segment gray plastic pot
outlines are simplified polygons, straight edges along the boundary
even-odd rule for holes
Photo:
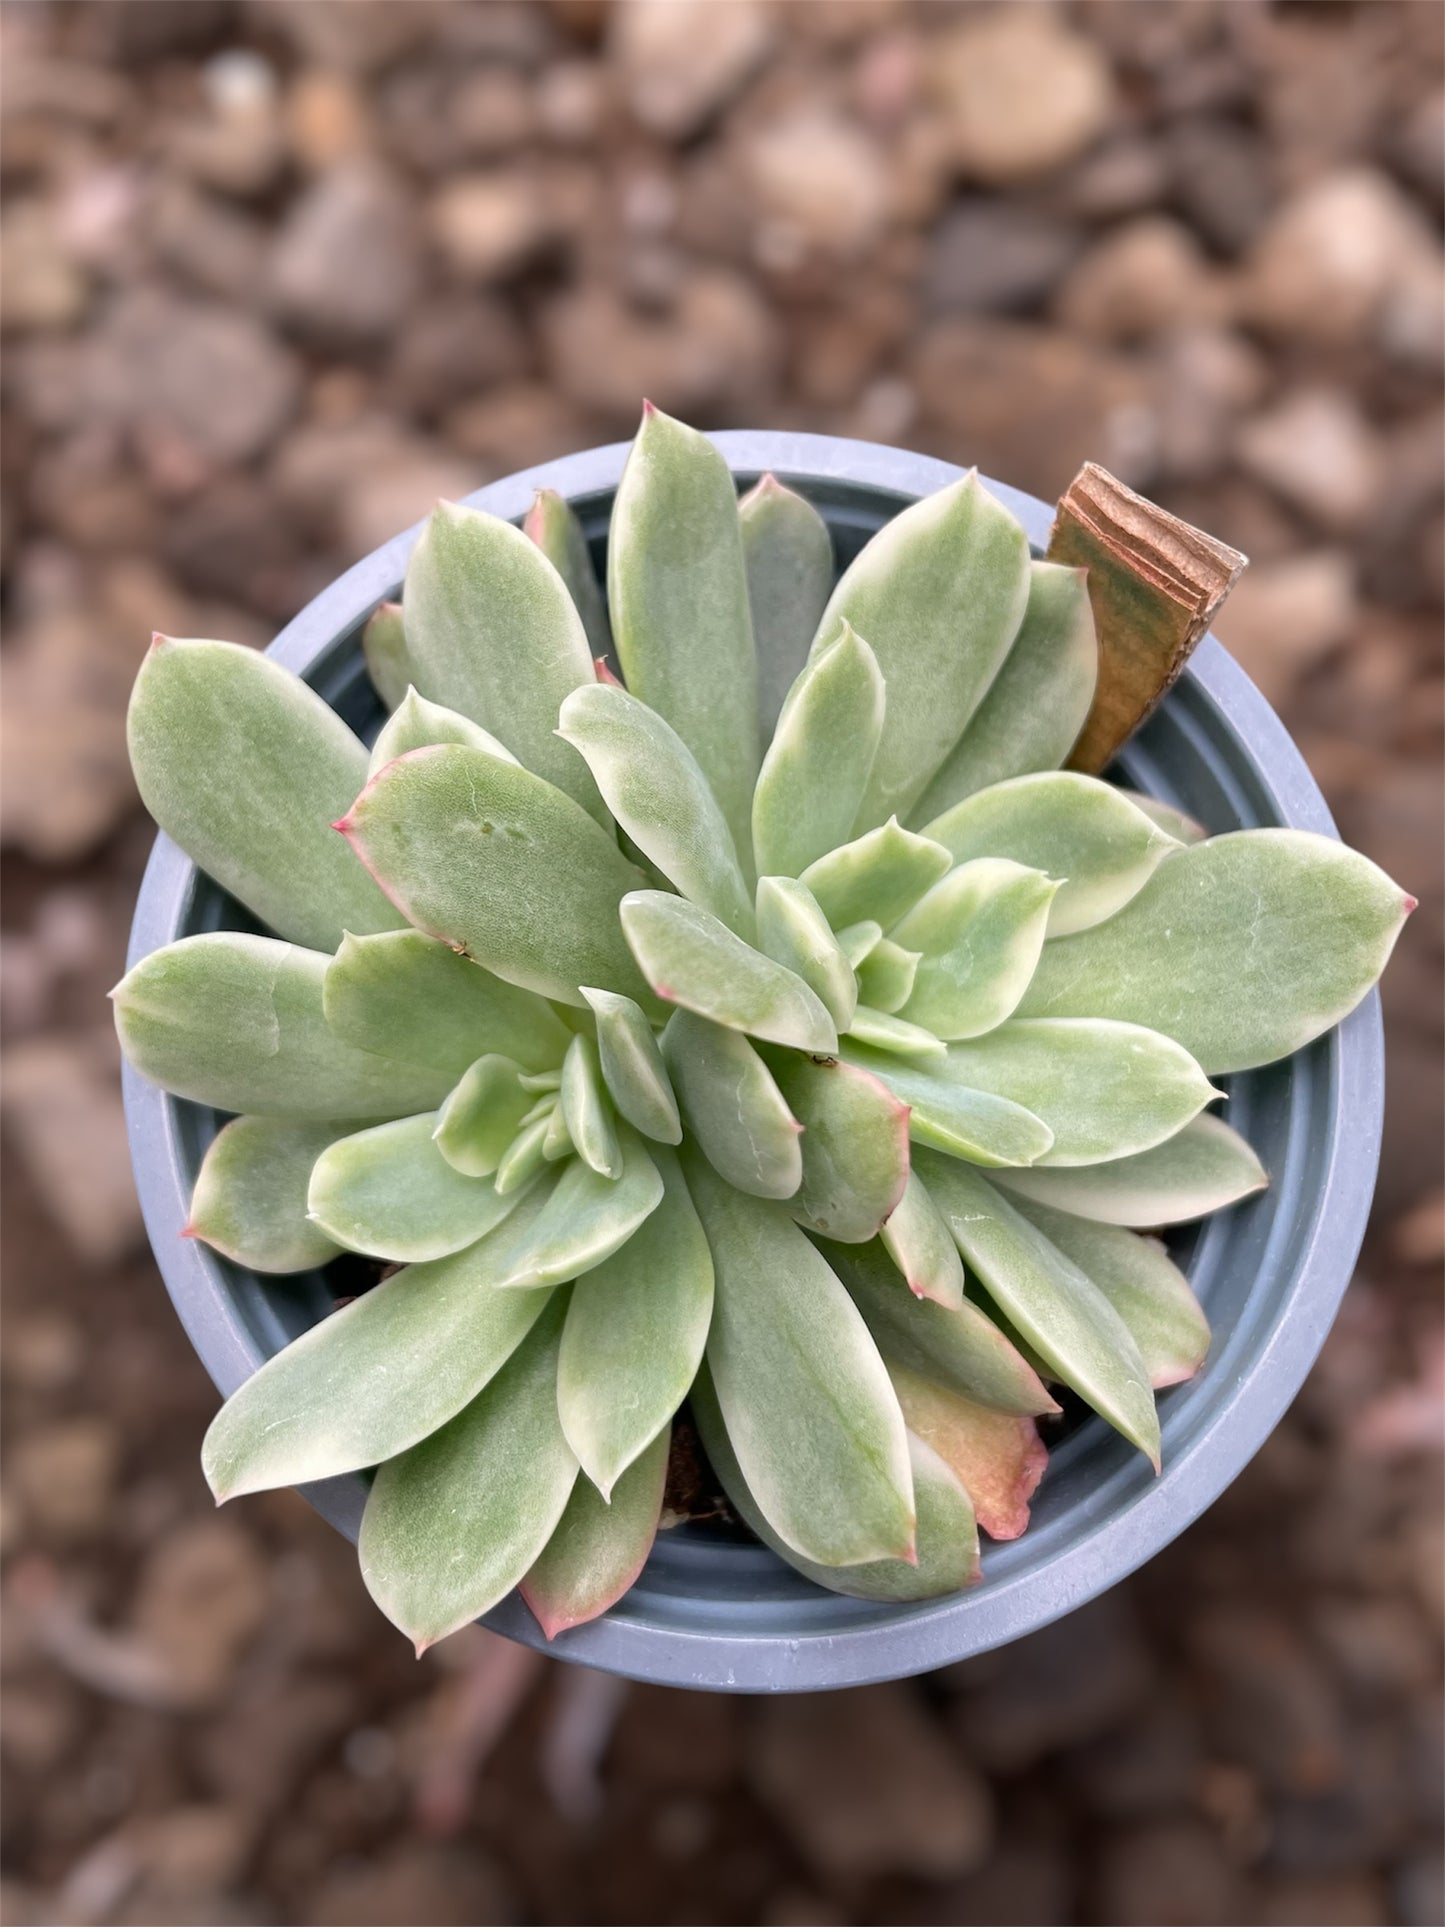
[[[968,1593],[910,1606],[860,1602],[817,1589],[740,1531],[692,1524],[662,1535],[637,1584],[603,1619],[547,1642],[515,1595],[486,1617],[493,1629],[573,1661],[664,1684],[744,1691],[815,1690],[914,1674],[1009,1642],[1078,1607],[1148,1560],[1192,1522],[1238,1475],[1290,1405],[1331,1326],[1363,1236],[1378,1160],[1383,1091],[1379,1002],[1374,994],[1337,1030],[1283,1064],[1229,1079],[1229,1117],[1260,1153],[1273,1179],[1266,1195],[1208,1220],[1182,1257],[1216,1331],[1208,1365],[1193,1382],[1161,1394],[1164,1472],[1158,1478],[1120,1437],[1092,1416],[1055,1448],[1025,1536],[985,1548],[983,1582]],[[203,1363],[224,1395],[332,1305],[320,1274],[280,1280],[245,1272],[181,1233],[198,1164],[220,1121],[216,1113],[161,1093],[126,1069],[126,1103],[135,1173],[150,1237],[172,1300]],[[1325,802],[1279,720],[1215,639],[1208,637],[1159,711],[1119,759],[1127,783],[1188,810],[1215,832],[1276,824],[1335,834]],[[830,522],[841,567],[898,509],[956,479],[961,471],[931,458],[865,443],[782,433],[727,432],[714,437],[742,486],[769,469],[805,493]],[[397,594],[415,530],[369,555],[309,604],[276,640],[269,654],[313,684],[356,729],[372,733],[382,714],[362,667],[358,633],[376,604]],[[131,962],[181,936],[249,921],[165,836],[159,836],[142,885],[132,933]],[[539,486],[555,488],[579,511],[599,558],[627,446],[613,444],[502,479],[467,499],[475,506],[519,522]],[[354,1540],[367,1488],[359,1475],[304,1488],[308,1500]],[[989,482],[1042,550],[1053,514],[1044,502]]]

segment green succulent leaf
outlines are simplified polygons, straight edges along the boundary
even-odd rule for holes
[[[714,914],[745,940],[753,935],[753,909],[733,838],[701,768],[680,736],[661,716],[619,686],[595,683],[573,692],[562,705],[558,734],[583,756],[603,796],[624,831],[652,865],[688,899]]]
[[[765,954],[797,974],[818,996],[840,1032],[847,1029],[855,1011],[858,993],[853,968],[814,898],[804,885],[790,877],[762,876],[759,881],[756,896],[758,944]]]
[[[1121,788],[1120,793],[1152,820],[1160,829],[1180,843],[1191,844],[1203,841],[1208,837],[1208,831],[1201,823],[1174,806],[1131,789]]]
[[[555,490],[539,489],[525,518],[522,532],[535,544],[561,577],[583,622],[589,649],[594,658],[604,657],[611,648],[611,636],[603,597],[582,523],[565,499]]]
[[[947,847],[959,864],[981,857],[1007,858],[1054,878],[1060,884],[1049,914],[1048,934],[1051,939],[1092,927],[1112,917],[1141,890],[1165,856],[1179,847],[1162,829],[1117,790],[1095,778],[1068,771],[1050,771],[1016,778],[979,792],[929,824],[925,833]]]
[[[1413,902],[1374,863],[1325,836],[1277,828],[1224,835],[1172,853],[1128,907],[1099,928],[1048,945],[1020,1009],[1022,1016],[1090,1015],[1143,1024],[1176,1039],[1210,1073],[1247,1069],[1286,1056],[1332,1027],[1360,1002],[1382,971]]]
[[[1016,1208],[1100,1289],[1129,1328],[1144,1361],[1152,1388],[1165,1388],[1195,1376],[1207,1356],[1211,1336],[1208,1321],[1184,1274],[1173,1264],[1161,1242],[1122,1228],[1085,1221],[1025,1199],[1018,1199]]]
[[[598,1174],[614,1181],[622,1176],[622,1156],[602,1078],[597,1046],[591,1037],[580,1034],[573,1037],[564,1062],[559,1106],[572,1144],[583,1161]]]
[[[545,1294],[495,1290],[495,1235],[456,1254],[401,1271],[317,1324],[268,1361],[227,1400],[205,1436],[204,1471],[218,1502],[253,1491],[303,1484],[368,1467],[400,1454],[448,1421],[482,1389],[526,1335],[546,1303]],[[521,1201],[516,1216],[535,1216],[545,1200],[540,1190]]]
[[[1003,663],[1023,619],[1029,591],[1030,559],[1024,530],[972,474],[909,507],[876,534],[838,582],[820,621],[818,639],[830,640],[845,619],[869,641],[888,687],[886,723],[854,828],[864,831],[910,809],[927,787],[963,733]]]
[[[373,931],[396,927],[400,918],[331,828],[366,779],[366,750],[338,716],[300,679],[252,649],[217,641],[156,638],[144,660],[129,704],[127,731],[131,764],[142,799],[157,824],[204,870],[282,938],[317,950],[334,950],[344,930]]]
[[[818,996],[797,974],[752,948],[710,913],[684,900],[659,891],[632,891],[621,900],[621,926],[644,977],[662,1001],[683,1007],[722,1025],[778,1043],[827,1053],[837,1048],[837,1033],[832,1019]]]
[[[1012,1100],[1042,1118],[1053,1134],[1053,1143],[1034,1161],[1047,1166],[1085,1165],[1131,1155],[1169,1139],[1218,1095],[1190,1054],[1165,1034],[1100,1018],[1013,1019],[983,1037],[949,1046],[946,1076],[962,1085]]]
[[[948,1222],[962,1254],[1012,1325],[1057,1375],[1159,1467],[1159,1425],[1145,1363],[1128,1326],[1098,1287],[989,1183],[966,1164],[920,1152],[921,1175]]]
[[[625,1245],[574,1285],[562,1344],[557,1393],[563,1431],[588,1477],[605,1499],[656,1437],[663,1434],[693,1381],[706,1341],[713,1308],[714,1272],[708,1245],[674,1155],[665,1151],[654,1153],[664,1185],[663,1201]]]
[[[618,1251],[654,1211],[663,1196],[663,1180],[641,1139],[625,1125],[619,1124],[618,1135],[622,1156],[622,1173],[616,1180],[602,1176],[579,1159],[570,1160],[547,1191],[545,1203],[535,1218],[519,1222],[515,1236],[497,1241],[497,1285],[529,1289],[551,1286],[583,1275]]]
[[[860,1311],[886,1361],[904,1365],[990,1409],[1029,1416],[1056,1413],[1059,1408],[1036,1371],[985,1312],[967,1298],[953,1306],[917,1296],[905,1286],[881,1241],[859,1246],[825,1244],[821,1247]]]
[[[815,897],[835,931],[863,922],[874,922],[889,930],[924,893],[954,866],[950,853],[938,843],[901,827],[894,818],[809,864],[801,879]]]
[[[520,1068],[510,1057],[487,1053],[470,1066],[439,1111],[433,1136],[439,1153],[454,1170],[471,1179],[493,1177],[532,1104],[531,1093],[522,1085]]]
[[[665,1489],[671,1428],[665,1427],[619,1479],[608,1502],[588,1479],[577,1479],[561,1519],[542,1553],[520,1583],[521,1594],[549,1641],[565,1630],[597,1618],[629,1590],[644,1566],[656,1535]]]
[[[1199,1219],[1265,1188],[1270,1180],[1248,1142],[1221,1119],[1204,1112],[1163,1143],[1132,1156],[1081,1167],[999,1172],[998,1182],[1019,1196],[1093,1222],[1146,1229]]]
[[[834,581],[832,539],[825,520],[809,502],[768,473],[738,503],[750,607],[758,662],[760,715],[765,737],[771,734],[789,688],[803,665]]]
[[[726,461],[705,437],[648,405],[628,458],[612,511],[608,564],[609,603],[618,658],[627,686],[671,725],[697,759],[730,827],[740,859],[748,867],[751,799],[760,759],[756,661],[736,492]]]
[[[902,1198],[880,1227],[882,1245],[914,1295],[955,1310],[965,1305],[965,1274],[948,1226],[934,1206],[925,1185],[911,1170]]]
[[[1019,1538],[1029,1523],[1029,1503],[1046,1467],[1047,1454],[1032,1417],[1004,1414],[972,1401],[905,1366],[889,1362],[890,1376],[909,1430],[937,1453],[970,1495],[979,1527],[997,1541]]]
[[[642,879],[606,832],[570,797],[533,772],[460,745],[415,750],[372,778],[342,823],[346,836],[364,862],[415,926],[455,946],[505,980],[567,1004],[581,1004],[580,985],[585,983],[648,999],[618,925],[618,902]]]
[[[368,765],[368,776],[372,776],[396,758],[418,748],[459,743],[515,764],[518,759],[496,738],[464,715],[428,701],[409,686],[373,744]]]
[[[604,826],[608,816],[586,767],[554,734],[559,707],[571,690],[594,681],[593,658],[583,623],[564,581],[536,544],[514,526],[490,514],[442,501],[430,516],[410,556],[403,595],[407,647],[418,687],[434,701],[458,711],[497,736],[528,770],[560,789]]]
[[[657,1039],[641,1008],[630,998],[584,986],[581,991],[596,1020],[597,1042],[602,1076],[618,1112],[645,1136],[663,1144],[678,1144],[682,1134],[677,1103]]]
[[[556,1105],[549,1103],[539,1117],[524,1121],[502,1158],[493,1181],[498,1195],[505,1197],[527,1188],[545,1165],[547,1141]]]
[[[843,1242],[862,1242],[875,1237],[904,1194],[909,1172],[908,1109],[874,1075],[837,1060],[819,1061],[803,1054],[779,1051],[771,1055],[776,1082],[794,1118],[801,1124],[802,1181],[793,1203],[794,1214],[807,1229]]]
[[[134,966],[111,994],[117,1030],[126,1057],[143,1076],[175,1094],[221,1110],[295,1119],[375,1119],[407,1114],[437,1105],[446,1095],[451,1079],[426,1064],[355,1048],[328,1026],[322,1002],[329,957],[278,940],[233,932],[216,932],[185,938],[154,952]]]
[[[872,1009],[887,1015],[896,1014],[907,1002],[912,993],[922,953],[906,949],[889,939],[880,939],[869,950],[857,967],[857,987],[859,999]]]
[[[870,920],[864,920],[844,926],[836,932],[838,942],[855,973],[860,971],[867,958],[883,938],[882,928],[878,923]]]
[[[326,1022],[340,1039],[360,1050],[415,1063],[455,1082],[480,1057],[495,1053],[510,1058],[529,1072],[559,1066],[571,1035],[542,997],[503,980],[443,942],[415,929],[358,937],[347,935],[326,969],[323,1000]]]
[[[367,621],[362,631],[362,650],[368,674],[387,711],[397,708],[413,681],[413,668],[406,649],[404,622],[401,603],[388,601],[380,604]]]
[[[885,691],[878,663],[867,643],[845,622],[828,645],[811,656],[787,696],[761,767],[752,803],[752,837],[759,872],[795,877],[850,838],[884,725]]]
[[[762,1198],[785,1199],[795,1195],[802,1181],[800,1130],[762,1057],[744,1035],[679,1009],[663,1032],[662,1051],[688,1128],[714,1169],[737,1189]]]
[[[542,1147],[544,1161],[557,1162],[570,1156],[575,1148],[571,1135],[566,1111],[560,1101],[555,1101],[547,1115],[547,1125]]]
[[[902,1015],[946,1040],[968,1039],[987,1033],[1010,1016],[1019,1003],[1037,965],[1058,885],[1039,872],[1002,858],[983,858],[966,861],[943,878],[895,927],[895,941],[922,954]]]
[[[193,1192],[186,1235],[197,1237],[237,1263],[263,1273],[291,1273],[322,1265],[337,1254],[341,1247],[308,1219],[306,1199],[310,1172],[318,1156],[346,1127],[334,1121],[298,1122],[272,1117],[239,1117],[225,1126],[208,1147]]]
[[[439,1431],[379,1468],[365,1508],[358,1544],[363,1581],[382,1612],[412,1638],[419,1652],[489,1610],[525,1576],[545,1549],[565,1512],[577,1475],[577,1464],[562,1434],[556,1408],[555,1377],[564,1305],[560,1298],[547,1303],[530,1334],[487,1387]]]
[[[802,1556],[830,1566],[914,1556],[915,1515],[904,1423],[880,1357],[861,1316],[828,1264],[780,1205],[744,1196],[720,1180],[703,1161],[694,1157],[687,1164],[688,1181],[712,1250],[717,1288],[706,1356],[731,1444],[750,1490],[774,1531]]]
[[[707,1455],[734,1508],[759,1539],[794,1569],[833,1592],[871,1600],[907,1602],[951,1594],[975,1583],[980,1576],[977,1534],[971,1500],[957,1479],[935,1452],[910,1432],[906,1437],[916,1510],[915,1561],[891,1558],[841,1566],[820,1564],[801,1555],[774,1530],[748,1486],[734,1453],[711,1378],[704,1364],[692,1394],[691,1406]]]
[[[1022,625],[1002,665],[964,732],[911,814],[926,823],[980,790],[1021,775],[1058,768],[1065,761],[1091,708],[1097,677],[1098,647],[1084,570],[1036,560],[1030,564],[1028,601]]]
[[[477,1242],[505,1218],[519,1201],[516,1193],[501,1197],[485,1179],[461,1175],[443,1156],[434,1140],[438,1114],[430,1113],[391,1121],[336,1141],[318,1156],[310,1178],[306,1208],[313,1222],[344,1248],[393,1262],[414,1263],[441,1258]]]
[[[1030,1165],[1047,1154],[1054,1140],[1050,1126],[1019,1102],[979,1089],[973,1089],[953,1077],[944,1062],[910,1063],[859,1047],[850,1040],[844,1047],[847,1059],[874,1073],[900,1099],[910,1106],[909,1133],[913,1143],[928,1145],[976,1163],[988,1165]]]
[[[896,1015],[860,1003],[855,1010],[847,1035],[852,1044],[905,1059],[922,1060],[922,1067],[941,1069],[946,1057],[946,1046],[933,1032]]]

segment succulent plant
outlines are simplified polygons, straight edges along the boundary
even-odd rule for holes
[[[188,1231],[240,1265],[285,1274],[358,1252],[395,1269],[279,1353],[229,1399],[206,1436],[203,1465],[218,1498],[375,1467],[359,1541],[363,1576],[379,1604],[422,1648],[521,1588],[548,1635],[602,1612],[635,1578],[660,1523],[672,1421],[685,1402],[734,1508],[783,1558],[824,1586],[870,1598],[918,1599],[976,1578],[979,1537],[1020,1533],[1045,1459],[1038,1426],[1067,1387],[1158,1465],[1156,1390],[1196,1372],[1210,1343],[1203,1312],[1154,1231],[1238,1202],[1267,1182],[1249,1145],[1213,1113],[1215,1077],[1279,1059],[1336,1023],[1377,979],[1411,902],[1371,862],[1328,839],[1283,829],[1208,837],[1178,811],[1061,767],[1091,705],[1098,652],[1081,574],[1031,558],[1024,531],[973,475],[902,511],[836,577],[829,531],[810,503],[767,476],[745,497],[706,438],[648,408],[612,508],[605,607],[579,523],[559,497],[541,495],[524,528],[443,503],[414,546],[401,605],[383,605],[363,639],[372,678],[391,711],[370,752],[311,689],[264,657],[222,642],[157,640],[139,675],[128,724],[137,783],[156,821],[265,928],[188,936],[140,961],[113,994],[123,1049],[146,1078],[226,1114],[199,1173]]]

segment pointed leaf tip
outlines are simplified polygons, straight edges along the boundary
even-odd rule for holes
[[[1411,894],[1405,894],[1402,904],[1403,914],[1408,917],[1419,907],[1419,900]]]
[[[620,688],[624,687],[622,681],[615,673],[605,657],[597,657],[594,662],[594,669],[597,682],[606,685]]]

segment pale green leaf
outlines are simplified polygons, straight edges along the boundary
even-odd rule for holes
[[[522,526],[525,534],[540,549],[562,579],[583,622],[590,652],[595,659],[606,655],[612,644],[603,596],[582,524],[573,509],[556,490],[539,488]]]
[[[317,950],[334,950],[344,930],[371,931],[393,928],[402,921],[332,828],[366,781],[367,755],[362,744],[325,702],[300,679],[256,651],[223,642],[157,637],[141,663],[126,719],[130,760],[141,797],[154,820],[196,863],[281,937]]]
[[[1010,1191],[1075,1216],[1097,1222],[1145,1229],[1195,1220],[1264,1189],[1270,1181],[1256,1154],[1241,1136],[1217,1116],[1203,1112],[1172,1137],[1151,1149],[1123,1158],[1080,1167],[999,1172],[998,1181]]]
[[[629,1590],[643,1568],[656,1535],[666,1483],[670,1429],[665,1427],[619,1480],[608,1502],[588,1479],[578,1478],[560,1521],[539,1558],[520,1583],[520,1592],[549,1641],[567,1629],[596,1619]]]
[[[883,935],[881,925],[871,920],[864,920],[843,926],[836,933],[839,945],[855,972],[859,971],[866,959],[881,940]]]
[[[879,939],[857,967],[857,987],[860,1000],[874,1010],[887,1015],[897,1014],[907,1002],[912,993],[922,953],[906,949],[889,939]]]
[[[661,1001],[681,1006],[725,1026],[775,1042],[827,1053],[837,1048],[837,1030],[824,1004],[798,975],[752,948],[707,911],[678,897],[659,891],[633,891],[621,900],[621,925],[643,975]]]
[[[787,696],[762,764],[752,804],[752,837],[759,872],[794,877],[850,839],[884,725],[885,693],[879,666],[869,645],[845,622],[828,645],[811,656]]]
[[[238,1117],[224,1127],[208,1147],[194,1188],[185,1235],[197,1237],[237,1263],[264,1273],[292,1273],[327,1263],[341,1247],[308,1220],[306,1198],[311,1169],[319,1155],[346,1127],[335,1122],[298,1122],[272,1117]]]
[[[220,1110],[299,1119],[373,1119],[412,1113],[441,1103],[453,1079],[429,1065],[354,1048],[328,1025],[322,1004],[328,956],[275,940],[231,931],[187,937],[154,952],[134,966],[111,994],[119,1040],[128,1059],[141,1074],[169,1091]]]
[[[470,1066],[439,1111],[433,1138],[442,1157],[457,1171],[470,1178],[493,1177],[530,1108],[530,1094],[522,1085],[519,1067],[510,1057],[487,1053]]]
[[[549,1102],[543,1115],[523,1124],[501,1159],[494,1181],[494,1187],[500,1196],[505,1197],[526,1188],[544,1167],[546,1142],[555,1105]]]
[[[965,1280],[962,1264],[951,1234],[921,1180],[911,1170],[902,1198],[880,1228],[882,1244],[913,1294],[957,1311],[964,1304]]]
[[[654,1152],[665,1189],[662,1201],[628,1243],[574,1285],[561,1351],[557,1393],[563,1430],[584,1471],[604,1497],[667,1425],[692,1383],[707,1337],[713,1307],[714,1277],[710,1250],[673,1153]]]
[[[979,1527],[1000,1542],[1020,1537],[1029,1523],[1029,1503],[1046,1467],[1047,1455],[1033,1417],[1004,1414],[968,1399],[905,1366],[890,1361],[890,1376],[910,1431],[935,1450],[970,1495]]]
[[[907,830],[891,818],[886,823],[810,864],[801,877],[836,931],[860,922],[875,921],[886,931],[954,864],[950,853],[939,844]]]
[[[738,503],[750,608],[757,652],[760,714],[765,737],[771,733],[787,693],[804,662],[834,581],[832,540],[825,520],[809,502],[768,473]]]
[[[679,1009],[663,1033],[662,1050],[683,1115],[691,1133],[716,1171],[732,1185],[748,1194],[773,1199],[792,1198],[802,1181],[800,1130],[764,1061],[743,1035]]]
[[[616,1180],[602,1176],[575,1157],[564,1166],[537,1217],[520,1223],[513,1239],[503,1234],[497,1242],[497,1285],[522,1289],[546,1287],[583,1275],[618,1251],[655,1210],[663,1195],[663,1180],[641,1139],[624,1124],[617,1127],[624,1168]]]
[[[918,1061],[923,1068],[943,1066],[947,1048],[931,1031],[897,1016],[860,1003],[855,1010],[847,1035],[854,1044],[867,1046],[895,1057]]]
[[[347,1249],[392,1262],[411,1263],[441,1258],[472,1244],[500,1223],[517,1204],[517,1195],[499,1196],[487,1179],[463,1176],[443,1157],[434,1140],[436,1113],[390,1121],[337,1141],[320,1154],[312,1170],[307,1197],[308,1214],[323,1231]]]
[[[400,703],[413,681],[412,665],[406,650],[404,620],[400,602],[382,602],[368,619],[362,631],[362,650],[368,674],[384,706],[390,711]]]
[[[566,1111],[560,1101],[555,1101],[547,1116],[547,1127],[542,1143],[543,1159],[548,1162],[558,1162],[572,1155],[574,1148]]]
[[[579,1034],[570,1043],[563,1066],[560,1107],[571,1143],[585,1163],[597,1174],[615,1180],[622,1175],[622,1156],[602,1078],[597,1046],[593,1038]]]
[[[784,1206],[745,1196],[722,1182],[702,1160],[692,1157],[686,1173],[713,1255],[717,1291],[706,1355],[732,1447],[747,1483],[768,1523],[795,1551],[826,1565],[847,1565],[880,1558],[909,1558],[914,1549],[914,1506],[904,1423],[880,1356],[857,1309],[825,1260],[792,1221]]]
[[[519,760],[496,738],[464,715],[426,700],[410,686],[380,732],[372,748],[367,773],[372,776],[394,759],[415,749],[443,744],[458,744],[481,750],[513,764]]]
[[[1054,1137],[1047,1124],[1019,1102],[962,1084],[948,1073],[946,1060],[909,1063],[896,1057],[858,1047],[851,1040],[844,1046],[847,1057],[880,1078],[910,1109],[910,1139],[985,1165],[1031,1165],[1048,1152]]]
[[[750,864],[749,826],[752,794],[760,757],[756,662],[736,493],[727,462],[705,437],[648,405],[632,446],[614,503],[609,536],[608,577],[610,611],[619,662],[628,688],[674,727],[700,765],[729,825],[745,870]]]
[[[527,769],[562,790],[602,824],[608,816],[586,767],[555,735],[558,708],[571,690],[594,681],[593,659],[583,624],[559,572],[521,531],[491,514],[442,501],[425,524],[408,563],[403,596],[407,647],[421,692],[468,717],[499,738]]]
[[[490,1609],[523,1578],[543,1551],[565,1511],[578,1471],[562,1433],[556,1410],[555,1378],[563,1305],[556,1299],[545,1307],[533,1331],[484,1391],[438,1432],[379,1469],[366,1504],[358,1544],[363,1582],[384,1613],[414,1640],[419,1653]]]
[[[1160,800],[1127,788],[1122,788],[1120,792],[1167,834],[1180,843],[1191,844],[1205,840],[1209,833],[1202,824],[1181,810]]]
[[[802,1182],[793,1202],[794,1213],[807,1229],[847,1243],[871,1240],[903,1196],[909,1173],[908,1110],[878,1079],[854,1066],[834,1060],[821,1062],[800,1053],[771,1052],[774,1076],[793,1117],[801,1124]]]
[[[1145,1025],[1173,1037],[1210,1073],[1247,1069],[1288,1055],[1332,1027],[1364,997],[1383,969],[1413,902],[1371,861],[1327,837],[1277,828],[1221,836],[1172,853],[1130,905],[1102,927],[1047,946],[1020,1014],[1110,1017]]]
[[[791,877],[764,876],[759,879],[756,901],[758,945],[769,957],[796,973],[816,994],[841,1032],[852,1022],[858,994],[853,968],[814,898],[802,883]]]
[[[678,1107],[656,1037],[641,1008],[630,998],[584,986],[581,991],[596,1020],[598,1047],[602,1076],[619,1113],[646,1136],[661,1143],[676,1144],[682,1138]]]
[[[928,825],[926,834],[948,848],[960,864],[979,857],[1007,858],[1052,877],[1060,884],[1049,914],[1048,935],[1053,939],[1103,923],[1136,896],[1165,856],[1180,846],[1119,791],[1093,777],[1066,771],[1052,771],[1019,777],[974,794]]]
[[[1043,874],[1006,859],[982,857],[964,863],[944,877],[895,927],[895,941],[922,953],[911,993],[900,1014],[946,1040],[973,1038],[986,1033],[1009,1017],[1017,1006],[1037,966],[1058,885]]]

